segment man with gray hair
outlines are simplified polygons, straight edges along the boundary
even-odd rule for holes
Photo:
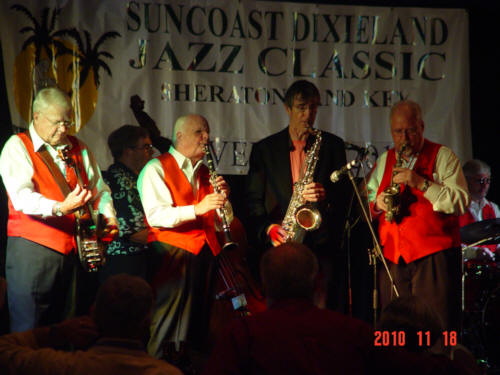
[[[148,162],[140,173],[137,185],[149,228],[148,241],[153,251],[153,263],[157,268],[153,273],[152,283],[156,297],[151,330],[151,337],[148,347],[149,353],[156,357],[163,357],[165,349],[182,351],[186,344],[199,346],[208,325],[208,303],[206,293],[210,284],[211,266],[215,257],[221,250],[215,231],[216,210],[226,206],[229,186],[220,175],[215,182],[220,193],[214,192],[208,169],[202,162],[209,139],[209,125],[205,118],[196,114],[190,114],[179,118],[175,123],[172,136],[173,144],[167,152]]]
[[[99,289],[91,317],[85,316],[67,320],[61,323],[47,327],[42,327],[20,333],[0,336],[0,369],[10,374],[21,374],[56,375],[61,374],[84,375],[116,374],[125,375],[182,375],[181,371],[168,363],[151,357],[145,353],[145,345],[147,341],[153,301],[153,293],[147,282],[140,278],[125,274],[118,274],[108,278]],[[72,345],[75,351],[58,350]]]
[[[103,214],[106,222],[106,240],[110,241],[116,233],[117,222],[109,188],[104,182],[93,154],[84,143],[67,133],[73,125],[71,99],[59,88],[52,87],[39,90],[33,103],[33,119],[27,131],[10,137],[0,154],[0,171],[9,199],[8,239],[6,261],[6,277],[8,285],[8,301],[12,332],[21,331],[61,321],[68,308],[68,297],[72,288],[72,279],[76,263],[75,212],[89,202],[98,213]],[[81,174],[83,186],[78,183],[75,172],[69,169],[59,153],[63,149],[68,150],[68,156]]]
[[[491,183],[491,169],[489,165],[478,159],[473,159],[466,162],[463,166],[463,171],[466,178],[471,198],[471,203],[466,213],[459,217],[460,227],[476,222],[491,219],[500,218],[500,210],[497,204],[486,199]],[[467,247],[464,252],[464,258],[469,259],[476,258],[491,259],[495,259],[495,253],[500,249],[500,245],[490,245]]]
[[[461,265],[460,238],[458,216],[464,213],[470,201],[466,183],[459,160],[450,148],[430,141],[424,138],[424,122],[419,104],[410,100],[403,100],[393,105],[390,115],[390,129],[394,146],[379,157],[376,165],[370,176],[367,186],[373,218],[378,221],[378,230],[384,256],[400,296],[413,295],[423,297],[429,305],[438,312],[447,330],[458,330],[460,326],[460,289]],[[383,308],[397,295],[386,272],[378,272],[381,308]]]

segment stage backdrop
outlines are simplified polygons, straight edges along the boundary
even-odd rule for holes
[[[469,105],[468,15],[464,9],[389,8],[360,6],[338,6],[244,0],[178,1],[61,0],[57,1],[3,0],[0,6],[0,30],[9,102],[13,125],[24,129],[30,121],[32,98],[37,89],[56,84],[71,95],[75,110],[75,133],[92,147],[103,169],[112,162],[106,143],[107,136],[112,130],[126,123],[137,124],[129,105],[131,96],[137,94],[145,100],[145,111],[155,120],[163,135],[170,138],[173,123],[178,116],[194,112],[204,115],[210,123],[213,154],[221,174],[246,174],[251,144],[287,126],[287,117],[282,102],[285,90],[294,80],[307,79],[317,85],[322,96],[316,123],[318,128],[337,134],[349,142],[381,152],[392,143],[388,123],[390,107],[399,100],[408,98],[420,102],[424,113],[426,137],[451,147],[462,160],[472,157]],[[356,156],[351,150],[348,158]]]

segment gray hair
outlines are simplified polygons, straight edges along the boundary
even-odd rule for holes
[[[42,112],[52,105],[56,105],[61,107],[67,109],[71,108],[71,103],[70,99],[67,94],[60,89],[56,87],[49,87],[42,89],[37,93],[33,103],[33,113]]]
[[[478,159],[474,159],[467,161],[463,166],[463,172],[466,177],[473,176],[478,174],[483,173],[491,174],[491,169],[489,165],[483,161],[482,161]]]
[[[180,132],[182,133],[183,131],[184,125],[189,116],[190,115],[183,115],[177,119],[174,125],[173,131],[172,134],[172,142],[174,146],[174,148],[177,144],[177,133]]]

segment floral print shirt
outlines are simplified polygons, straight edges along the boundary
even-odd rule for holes
[[[103,174],[104,179],[112,191],[112,197],[119,224],[119,237],[109,245],[107,251],[108,255],[124,255],[141,252],[145,250],[147,246],[129,240],[130,235],[146,228],[144,213],[137,188],[137,175],[123,164],[119,162],[115,162]]]

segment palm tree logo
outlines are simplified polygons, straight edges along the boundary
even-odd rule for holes
[[[35,48],[35,62],[37,65],[40,61],[40,56],[42,51],[44,51],[50,61],[54,58],[54,48],[61,50],[65,48],[64,44],[56,38],[62,36],[66,30],[54,31],[56,20],[60,12],[59,8],[54,9],[51,16],[49,17],[50,10],[48,7],[44,8],[42,14],[41,20],[40,24],[27,8],[22,5],[14,4],[10,8],[26,15],[31,21],[33,25],[24,27],[20,30],[20,33],[32,32],[32,35],[22,44],[22,50],[25,50],[29,45],[33,44]]]
[[[102,58],[113,59],[113,55],[106,51],[100,50],[106,40],[121,36],[117,31],[109,31],[100,36],[93,47],[91,37],[87,30],[82,30],[85,37],[85,44],[76,28],[55,30],[57,19],[61,12],[60,8],[51,9],[47,7],[43,10],[39,21],[24,5],[14,4],[10,8],[25,15],[32,24],[22,28],[18,31],[23,34],[31,33],[24,42],[14,64],[14,93],[16,105],[23,118],[28,124],[31,118],[31,106],[34,95],[43,87],[52,86],[57,86],[69,94],[73,103],[76,127],[72,132],[77,132],[88,122],[94,111],[97,103],[98,89],[100,82],[99,73],[102,68],[111,77],[111,69]]]
[[[77,45],[78,49],[77,51],[80,68],[80,87],[84,82],[91,71],[93,74],[95,87],[99,87],[100,83],[99,74],[99,70],[102,68],[107,72],[109,76],[112,76],[111,70],[107,64],[102,59],[101,61],[100,56],[112,59],[113,55],[106,51],[99,51],[99,49],[107,39],[115,38],[121,36],[118,32],[114,31],[106,32],[100,36],[96,43],[92,48],[92,41],[90,33],[86,30],[83,31],[85,38],[85,44],[83,41],[78,31],[73,28],[66,33],[73,38]]]

